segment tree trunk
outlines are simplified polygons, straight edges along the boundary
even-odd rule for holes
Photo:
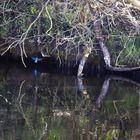
[[[125,68],[127,67],[115,67],[111,66],[111,59],[110,54],[108,50],[108,48],[105,44],[104,41],[105,43],[104,38],[102,33],[101,22],[99,17],[99,13],[97,8],[94,8],[94,10],[91,6],[90,2],[88,1],[87,0],[88,7],[89,5],[89,10],[94,22],[94,26],[93,24],[94,28],[95,36],[98,42],[99,42],[100,48],[103,54],[104,61],[106,66],[106,69],[112,71],[121,71],[119,72],[124,71],[131,71],[140,69],[140,66],[136,67],[128,68],[130,67]]]
[[[89,55],[90,55],[91,51],[91,48],[87,48],[87,49],[84,54],[80,61],[79,65],[78,70],[77,76],[79,77],[83,76],[83,71],[84,67]]]

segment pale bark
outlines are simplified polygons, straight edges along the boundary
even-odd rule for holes
[[[83,71],[84,67],[89,55],[90,55],[91,51],[91,48],[87,48],[87,49],[84,54],[80,61],[79,65],[78,70],[77,76],[79,77],[83,76]]]

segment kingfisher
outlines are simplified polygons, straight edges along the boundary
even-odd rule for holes
[[[38,63],[38,62],[42,61],[42,58],[34,57],[32,57],[32,60],[34,60],[34,63]]]

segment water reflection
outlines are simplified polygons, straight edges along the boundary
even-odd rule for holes
[[[94,77],[88,79],[83,77],[83,79],[72,76],[67,76],[36,72],[36,74],[33,74],[32,71],[24,71],[21,69],[16,69],[14,68],[7,71],[1,69],[0,72],[0,138],[3,140],[33,140],[41,140],[45,139],[50,140],[86,140],[101,139],[105,140],[120,139],[139,139],[140,137],[139,133],[140,129],[140,84],[132,80],[120,77],[112,76],[108,76],[100,78]]]

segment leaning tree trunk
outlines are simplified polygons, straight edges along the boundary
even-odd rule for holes
[[[85,52],[84,53],[83,57],[81,59],[79,64],[77,76],[80,77],[84,76],[83,75],[83,71],[84,67],[89,55],[90,55],[91,52],[91,48],[87,48]]]
[[[110,54],[106,45],[105,44],[104,38],[102,33],[101,22],[99,16],[98,8],[95,8],[93,9],[89,1],[87,0],[87,3],[89,7],[90,15],[92,16],[94,24],[93,23],[94,28],[95,36],[98,42],[99,42],[100,48],[103,54],[104,60],[106,67],[107,70],[114,71],[131,71],[135,70],[140,69],[140,66],[136,67],[129,68],[127,67],[128,68],[124,67],[123,68],[121,67],[115,67],[111,66],[111,59]]]
[[[91,53],[92,49],[90,45],[90,47],[86,44],[83,45],[86,47],[86,48],[81,59],[80,60],[80,61],[77,74],[78,77],[82,77],[83,76],[83,72],[86,62],[88,58]],[[86,3],[84,2],[82,5],[80,13],[80,16],[81,24],[85,25],[87,21],[86,17],[84,13],[84,8]],[[84,35],[85,31],[85,28],[82,28],[82,32]]]

